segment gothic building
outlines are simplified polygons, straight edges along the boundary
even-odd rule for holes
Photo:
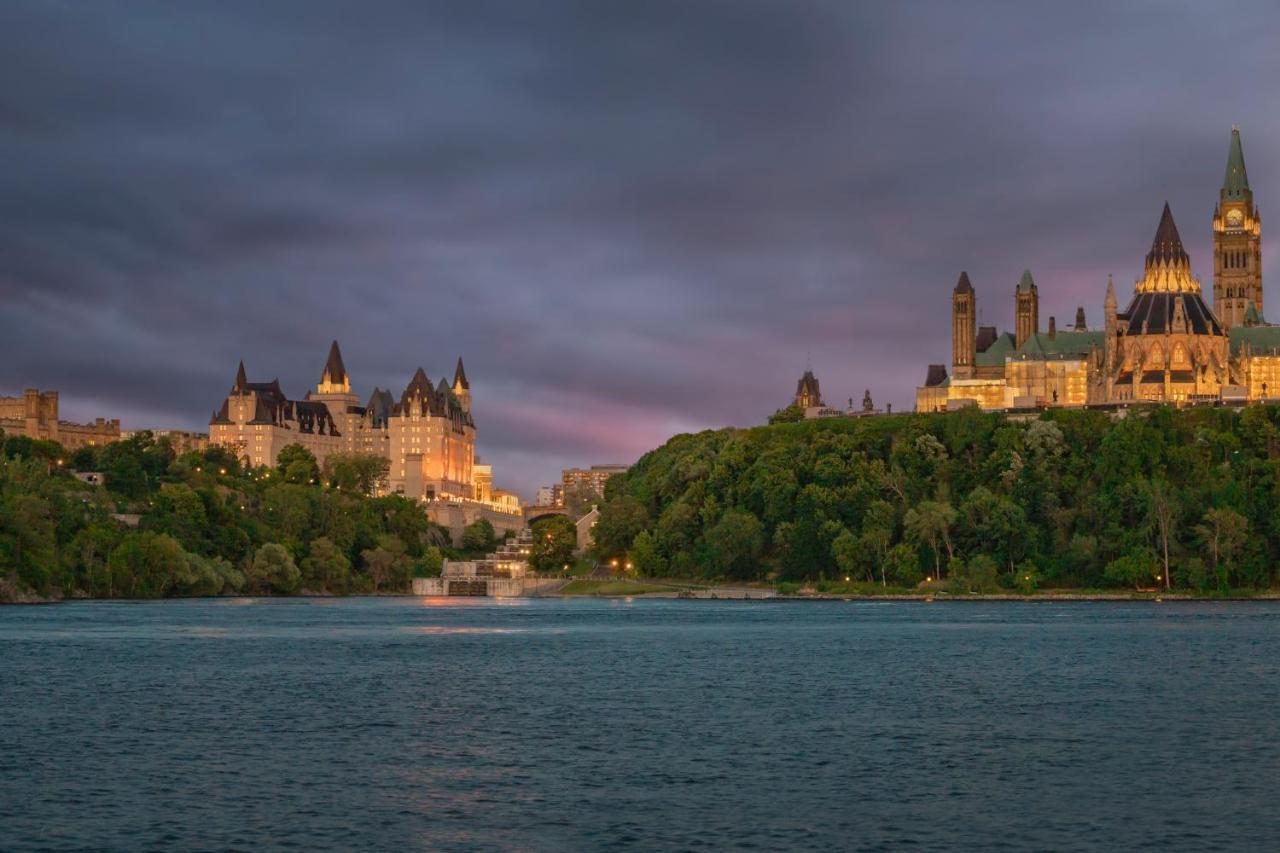
[[[1280,395],[1280,328],[1264,322],[1260,216],[1248,183],[1239,131],[1232,129],[1226,173],[1213,214],[1213,308],[1206,303],[1167,202],[1163,208],[1152,244],[1128,305],[1121,312],[1112,280],[1108,277],[1101,328],[1089,329],[1081,306],[1071,327],[1059,331],[1053,316],[1042,333],[1039,318],[1039,292],[1030,272],[1025,270],[1014,289],[1014,332],[999,333],[995,326],[977,326],[977,293],[967,273],[961,273],[952,293],[952,350],[950,374],[945,365],[930,365],[925,384],[916,390],[917,411],[940,411],[974,405],[987,409],[1096,405],[1144,400],[1181,403],[1223,400],[1252,401]]]
[[[232,388],[210,423],[210,443],[234,446],[247,466],[274,466],[281,448],[299,443],[312,452],[322,466],[327,456],[336,453],[375,454],[389,459],[389,491],[417,499],[476,498],[475,426],[471,416],[471,390],[460,358],[451,384],[443,378],[434,386],[420,367],[397,400],[389,391],[376,388],[364,405],[354,393],[336,340],[331,346],[319,383],[300,400],[288,399],[277,380],[249,383],[242,361]]]

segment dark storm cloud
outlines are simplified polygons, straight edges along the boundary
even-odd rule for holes
[[[1096,320],[1108,272],[1127,288],[1168,198],[1202,280],[1210,276],[1208,223],[1233,121],[1242,124],[1251,182],[1265,211],[1275,183],[1277,18],[1266,5],[733,2],[706,3],[8,3],[0,6],[0,311],[8,347],[0,368],[3,388],[58,387],[70,416],[121,415],[129,426],[203,426],[243,356],[253,378],[279,377],[296,396],[317,380],[329,339],[339,337],[359,391],[402,387],[419,363],[437,380],[463,354],[475,389],[481,453],[524,492],[568,464],[629,460],[677,431],[758,421],[788,398],[809,353],[830,401],[872,393],[905,408],[928,363],[949,357],[948,291],[962,268],[973,277],[985,321],[1008,325],[1012,284],[1030,266],[1042,288],[1042,314],[1071,318],[1078,303]]]

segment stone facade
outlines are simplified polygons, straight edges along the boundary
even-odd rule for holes
[[[943,411],[973,406],[996,409],[1123,404],[1140,401],[1186,403],[1255,401],[1280,396],[1280,327],[1267,324],[1262,317],[1261,222],[1247,179],[1238,128],[1232,130],[1226,174],[1213,215],[1214,259],[1214,308],[1206,303],[1168,205],[1164,206],[1152,245],[1127,307],[1120,312],[1113,282],[1108,278],[1101,329],[1088,329],[1082,308],[1078,308],[1074,326],[1059,331],[1052,316],[1046,332],[1040,331],[1039,291],[1028,270],[1014,288],[1015,331],[999,333],[994,326],[976,326],[976,290],[965,272],[952,291],[952,356],[950,376],[945,365],[930,365],[925,383],[916,392],[916,411]]]
[[[59,420],[59,396],[57,391],[40,391],[36,389],[25,389],[22,397],[0,397],[0,427],[6,435],[22,435],[33,439],[56,441],[69,450],[110,443],[121,440],[120,420],[98,418],[91,424],[80,424]]]
[[[242,362],[231,390],[210,423],[210,443],[235,447],[248,466],[273,466],[282,448],[298,443],[313,453],[321,464],[332,453],[357,453],[381,456],[389,460],[389,491],[422,500],[475,500],[477,484],[475,473],[475,426],[471,416],[470,387],[460,358],[451,384],[442,378],[435,387],[419,367],[397,401],[389,391],[375,388],[366,404],[355,395],[335,340],[317,386],[301,400],[288,400],[277,379],[270,382],[249,382]]]

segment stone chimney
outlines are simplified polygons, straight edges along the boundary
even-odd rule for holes
[[[1055,317],[1051,316],[1048,322],[1048,336],[1050,340],[1056,339],[1056,324]]]

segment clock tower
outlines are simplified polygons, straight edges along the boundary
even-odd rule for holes
[[[1247,179],[1239,129],[1233,126],[1225,177],[1213,218],[1214,244],[1214,266],[1213,285],[1214,309],[1223,327],[1227,329],[1244,324],[1249,307],[1253,305],[1260,316],[1263,309],[1263,290],[1261,264],[1260,218]]]

